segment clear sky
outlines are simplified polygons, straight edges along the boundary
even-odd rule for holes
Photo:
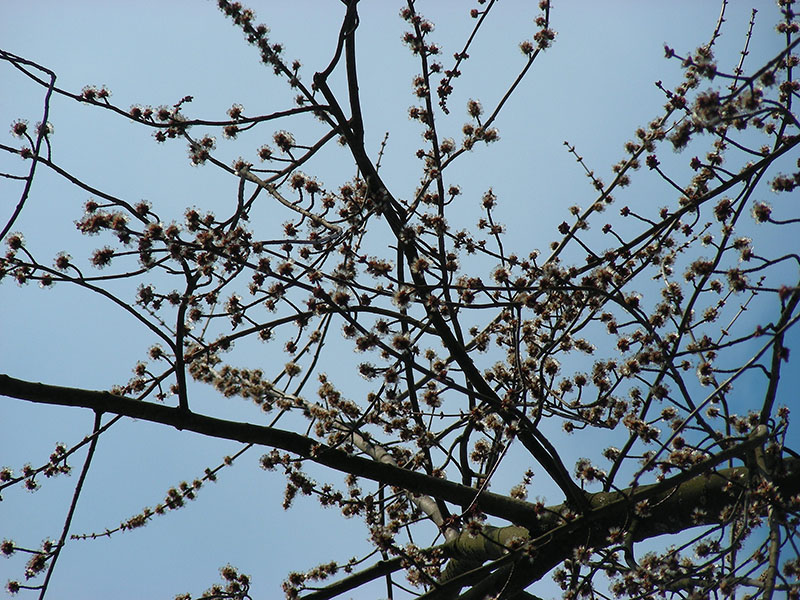
[[[719,2],[678,0],[659,2],[563,0],[554,2],[552,17],[557,43],[539,59],[497,123],[500,144],[476,150],[450,174],[474,206],[490,186],[497,192],[510,243],[524,251],[547,247],[569,207],[592,198],[590,184],[562,144],[567,139],[606,180],[636,128],[660,114],[665,99],[653,82],[662,79],[668,88],[680,81],[678,63],[664,59],[664,42],[683,54],[708,41],[719,15]],[[290,106],[291,96],[283,82],[259,64],[258,55],[210,1],[0,1],[0,46],[57,72],[60,87],[78,92],[86,84],[107,85],[119,106],[173,104],[186,94],[194,97],[185,114],[220,120],[234,101],[243,104],[248,114],[266,113]],[[282,512],[283,476],[258,470],[255,449],[203,490],[196,502],[139,530],[96,541],[69,543],[51,584],[50,598],[169,598],[182,591],[198,594],[217,579],[217,568],[229,562],[254,577],[254,598],[280,598],[279,584],[286,573],[365,551],[365,527],[301,498],[289,512]],[[51,290],[0,284],[0,371],[22,379],[100,390],[128,380],[132,366],[154,340],[121,312],[100,299],[63,285]],[[184,142],[156,145],[147,131],[95,109],[56,98],[52,112],[56,161],[94,186],[134,201],[145,198],[163,209],[162,219],[179,218],[186,206],[214,206],[232,197],[231,179],[218,177],[211,169],[189,167]],[[73,533],[99,532],[160,501],[168,487],[201,475],[238,446],[129,420],[102,439],[73,526]],[[362,0],[358,44],[368,145],[375,155],[386,132],[390,134],[381,172],[398,197],[409,197],[420,179],[419,163],[412,154],[421,144],[420,129],[407,118],[417,64],[400,40],[404,28],[397,1]],[[524,62],[517,44],[533,34],[536,2],[502,0],[466,63],[444,127],[458,139],[467,98],[477,98],[490,107]],[[286,56],[302,60],[306,82],[329,61],[344,8],[336,0],[245,1],[272,30],[272,39],[286,44]],[[92,415],[86,411],[39,407],[0,398],[0,467],[45,462],[55,442],[75,443],[91,429]],[[64,250],[83,260],[98,242],[80,237],[73,226],[88,195],[41,169],[26,211],[15,227],[43,257]],[[9,489],[0,505],[0,537],[32,546],[59,534],[74,476],[49,481],[35,494]],[[722,70],[730,71],[737,63],[753,5],[760,9],[748,64],[755,65],[778,52],[773,2],[731,0],[717,52]],[[0,143],[11,144],[10,123],[17,118],[40,120],[42,91],[5,64],[0,65]],[[472,24],[467,0],[418,1],[418,10],[432,19],[446,57],[459,50]],[[340,153],[310,172],[332,187],[354,176],[353,169]],[[222,405],[209,389],[202,401],[209,412],[230,418],[255,419],[244,402]],[[664,187],[641,180],[632,187],[629,200],[661,204]],[[250,153],[266,140],[220,141],[220,152],[229,159]],[[0,220],[4,223],[18,192],[9,182],[0,182]],[[0,582],[21,577],[21,560],[0,560]],[[20,168],[13,158],[2,154],[0,171]],[[466,210],[463,226],[473,226],[476,213]],[[533,494],[557,499],[556,491],[544,489]],[[253,367],[263,360],[257,353],[250,358]]]

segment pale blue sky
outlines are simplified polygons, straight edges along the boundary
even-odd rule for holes
[[[605,180],[636,128],[660,114],[664,98],[652,83],[660,78],[669,88],[680,80],[678,62],[664,60],[664,42],[683,54],[708,40],[719,12],[719,1],[607,2],[565,0],[553,3],[552,20],[557,42],[537,63],[496,124],[502,137],[498,145],[474,151],[450,173],[474,207],[485,189],[493,187],[501,202],[500,217],[509,227],[509,242],[524,251],[548,246],[571,204],[585,204],[592,194],[588,180],[561,144],[567,139]],[[185,111],[196,117],[221,118],[233,102],[242,103],[249,115],[285,108],[292,98],[283,82],[260,65],[256,53],[210,1],[0,1],[0,46],[56,71],[59,86],[77,92],[86,84],[107,84],[115,104],[173,104],[188,93],[195,98]],[[195,503],[134,532],[95,542],[71,542],[63,554],[51,586],[49,598],[168,598],[187,590],[196,595],[217,579],[217,569],[229,561],[254,578],[254,598],[279,598],[279,584],[288,571],[364,552],[366,532],[359,521],[342,519],[299,497],[292,511],[282,512],[283,477],[258,470],[256,449],[204,489]],[[50,290],[0,284],[0,370],[15,377],[99,390],[127,380],[132,366],[154,339],[106,302],[63,285]],[[157,146],[146,131],[89,107],[58,99],[52,105],[56,162],[83,176],[89,184],[135,201],[145,197],[161,208],[162,219],[179,218],[186,206],[222,203],[232,194],[231,182],[208,168],[189,168],[183,142]],[[75,533],[100,531],[159,501],[168,487],[200,475],[237,446],[128,420],[102,439],[72,528]],[[382,172],[397,196],[408,197],[419,181],[419,165],[412,155],[421,143],[419,128],[406,118],[417,64],[401,42],[400,2],[362,0],[358,45],[368,145],[374,154],[387,130],[390,135]],[[517,44],[534,32],[535,1],[503,0],[466,63],[444,127],[459,139],[466,98],[479,98],[488,108],[524,61]],[[338,0],[255,1],[248,2],[290,56],[303,61],[305,82],[328,63],[343,10]],[[34,406],[0,398],[0,467],[43,462],[56,442],[75,443],[92,427],[90,412]],[[82,238],[72,225],[88,195],[41,169],[26,211],[15,227],[44,258],[64,249],[81,259],[99,242]],[[50,481],[35,495],[9,489],[0,505],[0,537],[31,545],[59,533],[74,476]],[[769,34],[777,18],[773,2],[731,0],[718,51],[721,69],[730,71],[739,57],[753,4],[760,9],[749,65],[776,54],[778,39]],[[0,63],[0,138],[9,145],[8,127],[15,118],[40,119],[42,93],[6,65]],[[416,4],[437,26],[435,37],[449,56],[459,49],[472,22],[466,14],[473,2],[438,0]],[[331,187],[354,175],[343,153],[310,171]],[[220,406],[209,389],[201,407],[230,418],[254,419],[252,411],[241,402]],[[628,201],[662,203],[663,187],[642,181],[632,187]],[[264,141],[245,137],[238,142],[219,142],[220,151],[228,160],[252,151]],[[21,576],[21,561],[0,559],[0,583]],[[0,186],[0,221],[16,191]],[[12,158],[0,154],[1,170],[17,168]],[[462,226],[473,226],[475,213],[466,210]],[[382,584],[366,593],[382,594]]]

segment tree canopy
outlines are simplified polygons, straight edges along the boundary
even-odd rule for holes
[[[0,50],[7,88],[37,99],[39,112],[14,115],[2,151],[0,294],[4,308],[0,392],[10,457],[52,449],[0,467],[3,566],[9,593],[43,598],[67,567],[89,580],[100,565],[69,561],[86,547],[139,542],[148,553],[148,535],[193,512],[200,547],[178,537],[166,598],[209,598],[295,598],[623,598],[800,597],[800,458],[790,422],[798,377],[792,374],[800,298],[796,192],[800,179],[797,63],[798,25],[791,0],[781,0],[773,13],[747,15],[735,52],[728,38],[733,19],[727,1],[692,50],[664,45],[661,66],[672,75],[644,83],[658,100],[646,107],[619,82],[625,70],[591,61],[591,40],[582,40],[583,63],[562,68],[557,83],[540,76],[571,26],[547,0],[533,7],[482,0],[457,8],[408,0],[393,17],[404,33],[390,40],[373,16],[389,8],[351,0],[330,4],[321,38],[301,34],[313,19],[299,4],[285,10],[298,28],[293,40],[245,5],[217,0],[257,71],[243,70],[239,55],[225,56],[224,109],[188,89],[164,100],[162,91],[136,88],[137,98],[103,85],[67,86],[46,59]],[[559,84],[588,112],[608,100],[615,112],[650,115],[615,140],[605,139],[604,115],[592,112],[576,142],[572,107],[537,104]],[[181,90],[195,79],[215,88],[214,74],[184,66],[175,52],[144,70]],[[292,542],[319,559],[268,581],[253,565],[276,560]],[[199,583],[190,563],[231,555],[244,531],[261,540],[249,567],[227,557]],[[578,141],[588,138],[618,157],[589,158]],[[207,49],[214,34],[197,30],[198,53]],[[25,350],[26,331],[40,331],[35,352]],[[173,464],[181,473],[164,485],[162,464]],[[243,529],[215,530],[216,521],[237,520]],[[134,513],[114,497],[115,491],[139,503]],[[404,48],[405,63],[383,50],[388,44]],[[543,133],[551,127],[565,133],[557,146]],[[52,525],[60,525],[38,540],[37,520]],[[568,176],[556,164],[558,151],[572,163]],[[213,495],[226,486],[233,496],[215,505]],[[589,87],[590,71],[601,71],[602,87]],[[290,532],[276,524],[295,513]],[[526,32],[519,40],[507,34],[516,25]]]

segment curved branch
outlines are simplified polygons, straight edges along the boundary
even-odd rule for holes
[[[486,491],[480,492],[473,488],[388,464],[352,455],[296,433],[267,426],[219,419],[149,402],[145,402],[107,392],[64,387],[24,381],[0,373],[0,395],[43,404],[88,408],[99,412],[116,414],[165,425],[211,437],[278,448],[296,454],[316,463],[339,471],[401,488],[411,493],[431,495],[459,505],[468,505],[474,501],[477,508],[488,514],[522,525],[536,522],[536,505]]]

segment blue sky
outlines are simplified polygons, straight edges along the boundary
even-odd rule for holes
[[[473,205],[490,186],[498,194],[510,244],[522,249],[547,248],[570,205],[584,203],[592,196],[590,183],[561,143],[567,139],[606,180],[635,129],[659,114],[665,98],[652,82],[662,79],[669,88],[681,78],[677,62],[664,60],[664,42],[683,54],[707,41],[719,15],[719,2],[678,0],[670,2],[555,2],[552,15],[557,41],[538,61],[496,124],[502,137],[498,145],[474,150],[450,175]],[[186,94],[195,97],[186,114],[217,119],[236,101],[253,115],[287,107],[292,98],[282,81],[263,68],[236,28],[208,1],[41,2],[0,4],[0,38],[3,48],[55,70],[59,86],[77,92],[86,84],[107,85],[119,106],[173,104]],[[254,577],[254,597],[278,597],[278,584],[288,571],[364,552],[366,532],[360,522],[340,518],[301,498],[290,512],[281,512],[282,476],[259,471],[255,449],[203,490],[198,501],[137,531],[93,542],[71,542],[62,556],[49,592],[51,598],[169,597],[187,590],[197,594],[217,579],[217,569],[228,561]],[[0,284],[0,370],[18,378],[100,390],[128,380],[132,366],[154,339],[103,300],[62,285],[51,290]],[[96,109],[57,99],[52,108],[56,162],[84,176],[89,184],[133,200],[148,199],[161,208],[163,219],[179,218],[186,206],[223,205],[233,192],[229,181],[207,168],[189,167],[183,142],[157,146],[147,131]],[[73,527],[74,533],[100,531],[160,501],[168,487],[200,475],[237,446],[128,420],[102,439]],[[412,154],[422,144],[419,127],[407,119],[415,61],[399,40],[404,27],[397,2],[362,0],[358,45],[368,146],[375,155],[386,132],[390,134],[381,172],[398,197],[409,197],[420,179],[419,163]],[[478,98],[489,108],[524,62],[517,44],[534,33],[535,2],[504,0],[471,53],[444,125],[458,139],[467,98]],[[249,3],[290,57],[302,60],[306,82],[329,61],[343,7],[335,0],[259,1]],[[38,407],[0,399],[0,467],[44,462],[57,441],[73,444],[89,431],[93,416],[85,411]],[[81,238],[73,226],[88,195],[42,169],[25,213],[15,226],[44,258],[65,250],[84,260],[98,240]],[[9,489],[1,504],[0,537],[31,545],[58,533],[75,476],[49,481],[35,494]],[[8,128],[14,119],[40,120],[42,92],[4,64],[0,66],[0,138],[11,144]],[[437,25],[435,37],[448,56],[459,49],[471,25],[468,1],[436,0],[416,5]],[[722,69],[730,71],[738,60],[753,4],[732,0],[717,51]],[[773,3],[758,2],[759,14],[748,64],[756,65],[779,49],[771,30],[777,18]],[[332,152],[312,173],[332,187],[355,175],[343,152]],[[242,403],[221,406],[210,390],[198,402],[213,413],[250,420],[254,414]],[[219,140],[220,153],[230,159],[252,151],[265,140],[244,137],[232,143]],[[629,200],[658,202],[664,187],[634,178]],[[20,576],[22,566],[18,559],[0,560],[0,582]],[[0,216],[4,219],[16,190],[0,181]],[[20,168],[11,156],[1,155],[0,168],[5,171]],[[464,210],[462,226],[473,227],[477,211]]]

